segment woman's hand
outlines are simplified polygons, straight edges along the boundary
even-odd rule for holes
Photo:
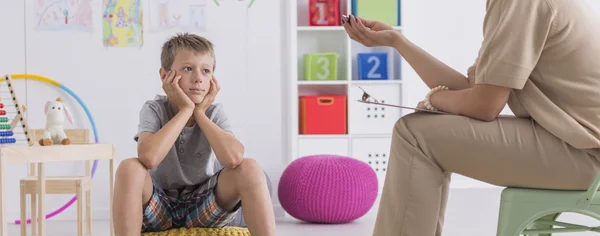
[[[350,14],[347,20],[343,19],[343,25],[346,31],[350,38],[368,47],[381,46],[393,46],[400,35],[400,32],[396,31],[392,26],[376,21],[372,21],[361,18],[356,18]]]

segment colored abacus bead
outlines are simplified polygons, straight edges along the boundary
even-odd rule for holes
[[[0,131],[0,136],[5,137],[9,137],[14,136],[14,132],[12,131]]]
[[[6,115],[6,111],[4,110],[0,110],[0,115]]]
[[[0,117],[0,122],[4,123],[9,121],[8,117]]]
[[[12,128],[11,127],[11,125],[9,124],[0,124],[0,129],[4,129],[4,130]]]
[[[12,143],[16,143],[16,139],[14,138],[3,138],[1,139],[0,140],[0,144]]]
[[[0,108],[4,108],[4,104],[2,103],[0,103]]]

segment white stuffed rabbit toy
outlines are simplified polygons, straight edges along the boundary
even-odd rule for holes
[[[45,146],[53,145],[55,143],[60,143],[64,145],[67,145],[71,143],[64,131],[63,125],[65,116],[72,125],[73,123],[73,119],[69,110],[62,101],[62,98],[57,98],[56,101],[50,101],[46,102],[45,107],[46,122],[45,131],[42,139],[39,140],[40,145]]]

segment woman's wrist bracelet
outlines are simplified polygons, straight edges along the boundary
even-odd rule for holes
[[[429,110],[434,111],[438,111],[438,109],[433,106],[430,101],[430,96],[439,91],[448,90],[449,88],[445,86],[441,85],[438,86],[430,90],[423,101],[425,107]]]

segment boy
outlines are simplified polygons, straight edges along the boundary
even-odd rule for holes
[[[245,148],[233,135],[227,117],[220,104],[212,104],[221,87],[213,75],[215,67],[215,57],[212,43],[205,38],[191,34],[180,34],[168,40],[162,47],[160,75],[166,96],[157,96],[155,100],[147,101],[140,112],[140,120],[138,134],[134,136],[138,144],[138,157],[124,160],[117,169],[115,185],[113,215],[116,236],[140,235],[140,232],[155,232],[184,227],[222,227],[228,224],[244,202],[243,216],[251,235],[262,236],[275,235],[275,223],[273,209],[265,176],[256,160],[243,157]]]

